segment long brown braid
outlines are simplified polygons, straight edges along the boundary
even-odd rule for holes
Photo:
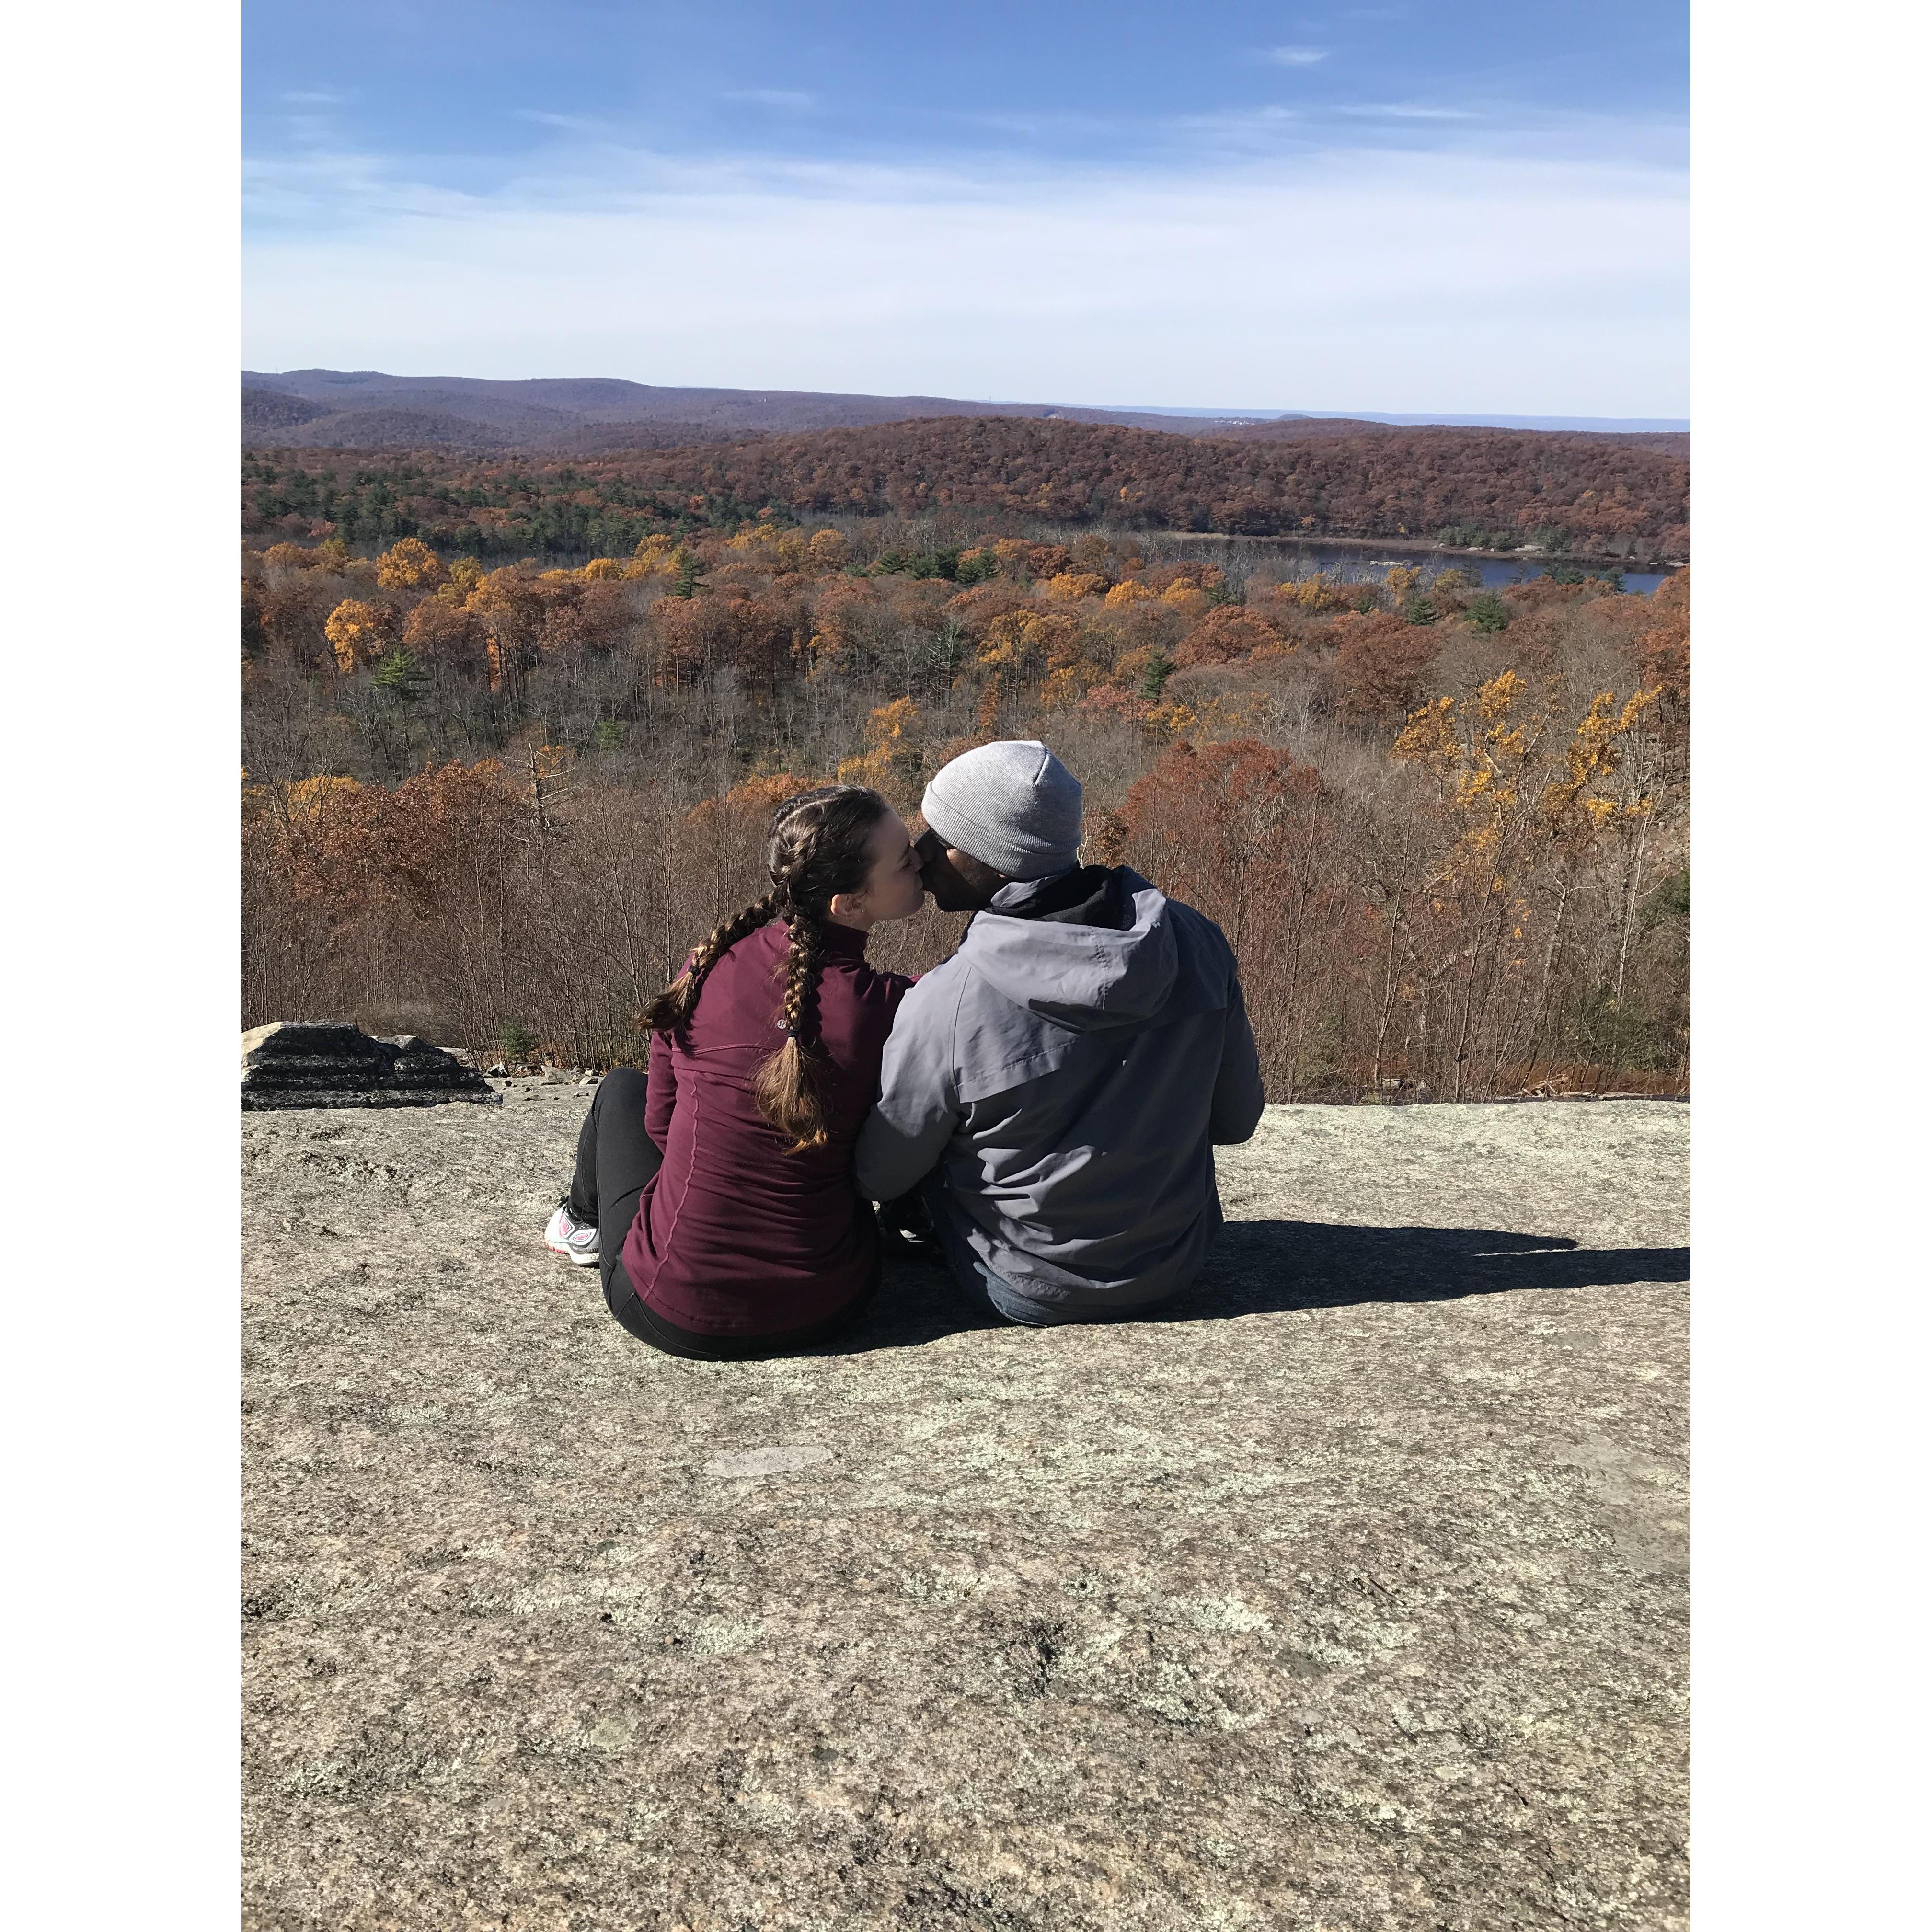
[[[694,953],[684,973],[645,1010],[644,1022],[656,1030],[680,1026],[694,1010],[704,979],[719,958],[746,934],[778,916],[788,922],[789,940],[778,1020],[784,1030],[784,1042],[762,1063],[754,1076],[752,1093],[760,1111],[795,1152],[826,1144],[824,1055],[819,1042],[816,993],[824,949],[824,926],[833,896],[862,887],[871,870],[870,838],[890,806],[877,792],[858,786],[832,784],[787,799],[774,812],[765,855],[773,892],[716,928]]]
[[[780,916],[785,903],[783,892],[776,890],[715,927],[711,934],[694,950],[682,973],[646,1007],[640,1018],[644,1026],[650,1030],[672,1030],[684,1024],[695,1006],[700,989],[713,966],[739,940]]]

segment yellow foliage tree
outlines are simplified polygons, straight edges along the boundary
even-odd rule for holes
[[[393,590],[433,590],[443,581],[446,574],[442,562],[426,544],[413,537],[403,538],[377,559],[376,581],[382,588]]]
[[[1420,765],[1436,776],[1444,799],[1471,822],[1466,840],[1472,852],[1502,850],[1518,826],[1550,837],[1588,836],[1612,823],[1631,823],[1648,814],[1652,802],[1642,788],[1633,793],[1615,787],[1644,716],[1659,694],[1654,691],[1636,691],[1620,705],[1612,692],[1597,693],[1558,754],[1550,746],[1551,722],[1546,711],[1526,705],[1527,685],[1513,670],[1483,685],[1459,710],[1455,700],[1444,697],[1415,712],[1393,747],[1396,759]]]
[[[332,647],[339,671],[347,676],[380,656],[388,646],[392,613],[360,601],[350,598],[338,604],[325,622],[325,637]]]
[[[670,560],[677,545],[670,536],[658,534],[643,537],[635,548],[632,560],[623,572],[627,578],[647,578],[660,574],[671,574],[676,567]]]
[[[849,556],[849,547],[843,534],[834,528],[824,528],[813,532],[806,545],[808,562],[814,571],[829,572],[844,568]]]
[[[1360,590],[1354,586],[1346,590],[1340,582],[1318,572],[1304,578],[1285,581],[1276,587],[1276,598],[1309,612],[1321,612],[1348,607]]]
[[[808,559],[807,539],[796,530],[782,527],[768,520],[747,523],[727,542],[726,548],[756,558],[781,572],[802,570]]]
[[[1046,587],[1046,596],[1054,601],[1076,601],[1103,594],[1108,588],[1106,578],[1091,572],[1063,572],[1049,580]]]
[[[1518,1001],[1534,1039],[1547,1005],[1551,970],[1571,896],[1572,862],[1606,832],[1625,832],[1623,936],[1614,997],[1620,1001],[1653,802],[1642,720],[1658,693],[1639,690],[1620,705],[1612,692],[1599,692],[1568,734],[1556,728],[1546,704],[1532,704],[1525,680],[1507,670],[1461,704],[1444,696],[1415,711],[1392,747],[1394,757],[1431,772],[1458,836],[1428,890],[1427,904],[1436,920],[1460,925],[1462,940],[1442,955],[1462,961],[1456,1022],[1454,1097],[1460,1097],[1470,1026],[1492,986],[1528,965],[1527,953],[1516,952],[1531,926],[1528,882],[1540,869],[1552,870],[1552,909],[1539,988],[1532,1004],[1526,988]]]
[[[1208,608],[1210,601],[1205,591],[1183,580],[1172,584],[1161,595],[1161,601],[1187,615],[1198,614]]]
[[[1137,602],[1156,600],[1157,594],[1141,582],[1130,578],[1117,584],[1107,592],[1102,601],[1106,608],[1116,610],[1127,608]]]
[[[866,785],[884,791],[895,778],[904,776],[916,764],[919,747],[907,735],[920,721],[920,710],[911,698],[902,697],[871,712],[866,726],[867,752],[842,760],[836,772],[839,782]]]
[[[1004,612],[992,620],[976,658],[980,666],[1013,673],[1022,679],[1071,665],[1078,658],[1079,623],[1070,614],[1022,610]]]
[[[1420,586],[1423,573],[1420,568],[1397,565],[1388,569],[1384,580],[1384,586],[1393,608],[1399,609]]]
[[[903,742],[907,730],[917,722],[920,715],[916,704],[909,698],[902,697],[871,712],[867,730],[869,741],[875,746],[897,746]]]
[[[288,816],[313,820],[326,812],[334,802],[352,797],[363,789],[358,780],[346,776],[321,775],[296,781],[286,786],[284,795]]]

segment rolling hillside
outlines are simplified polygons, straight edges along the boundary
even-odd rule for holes
[[[442,447],[562,453],[620,447],[653,448],[769,434],[799,433],[928,418],[1004,416],[1119,424],[1192,435],[1234,424],[1232,420],[940,398],[654,386],[614,379],[538,379],[514,382],[452,377],[400,377],[376,371],[307,370],[243,374],[243,440],[249,447]]]
[[[1689,463],[1682,456],[1622,439],[1471,429],[1388,430],[1282,442],[1186,437],[1125,428],[1006,418],[964,422],[934,419],[638,454],[611,461],[609,472],[632,488],[781,507],[801,516],[829,512],[912,515],[945,508],[994,511],[1064,521],[1253,535],[1432,536],[1449,526],[1514,537],[1550,529],[1568,532],[1572,547],[1676,557],[1688,554]]]

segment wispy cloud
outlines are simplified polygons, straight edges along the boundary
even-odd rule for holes
[[[1202,155],[1278,154],[1286,145],[1306,147],[1309,115],[1305,110],[1271,104],[1253,108],[1226,110],[1208,114],[1176,116],[1165,124],[1162,132],[1168,141],[1184,152],[1191,151]]]
[[[716,156],[700,164],[611,143],[561,152],[487,192],[432,187],[402,162],[340,153],[254,167],[244,349],[249,367],[383,367],[494,375],[614,374],[648,381],[1086,400],[1237,392],[1257,406],[1624,415],[1684,414],[1684,194],[1681,169],[1460,147],[1412,153],[1352,140],[1325,152],[1242,153],[1208,143],[1134,167],[956,164],[919,169]]]
[[[792,110],[804,110],[815,106],[814,97],[806,92],[782,89],[754,88],[726,91],[721,98],[728,101],[752,104]]]
[[[572,134],[599,136],[609,131],[608,124],[589,117],[536,109],[520,108],[510,110],[514,118],[554,128]]]
[[[1328,50],[1304,46],[1278,46],[1267,50],[1265,58],[1274,64],[1292,68],[1312,66],[1328,58]]]
[[[1472,110],[1396,104],[1339,106],[1330,111],[1348,116],[1429,121],[1471,121],[1481,118]]]
[[[338,138],[334,110],[347,104],[350,97],[346,93],[332,88],[320,87],[285,91],[276,98],[283,111],[278,118],[286,139],[296,147],[312,152],[328,148]]]
[[[1018,136],[1028,140],[1116,136],[1138,131],[1130,120],[1064,110],[1028,112],[942,109],[934,110],[934,119]]]

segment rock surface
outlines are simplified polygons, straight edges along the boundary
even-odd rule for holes
[[[849,1340],[805,1359],[724,1366],[677,1362],[636,1344],[604,1312],[595,1276],[547,1254],[538,1229],[562,1188],[584,1096],[531,1083],[501,1111],[251,1115],[246,1120],[246,1924],[252,1931],[481,1927],[657,1932],[854,1928],[994,1932],[1299,1928],[1349,1932],[1684,1925],[1686,1108],[1668,1104],[1270,1109],[1256,1141],[1221,1160],[1230,1224],[1194,1301],[1171,1320],[1034,1333],[976,1325],[923,1263],[896,1264],[876,1310]]]
[[[327,1108],[423,1106],[458,1100],[493,1102],[497,1097],[482,1076],[445,1050],[413,1034],[387,1039],[370,1036],[344,1022],[280,1022],[244,1032],[242,1037],[242,1105],[244,1111]]]

